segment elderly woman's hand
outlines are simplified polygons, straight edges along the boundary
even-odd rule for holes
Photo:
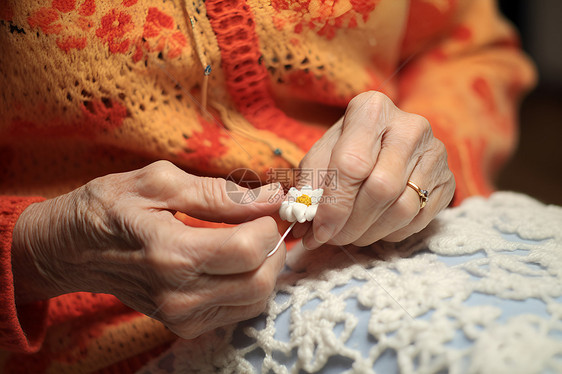
[[[325,185],[324,202],[319,207],[311,230],[302,227],[295,231],[295,236],[304,235],[303,242],[305,247],[312,249],[324,243],[340,245],[353,244],[360,246],[368,245],[380,240],[399,241],[423,229],[452,199],[455,187],[454,177],[448,167],[445,146],[434,137],[429,122],[421,116],[404,112],[397,108],[388,97],[378,92],[368,92],[359,95],[350,102],[344,117],[317,142],[302,161],[301,168],[306,169],[326,168],[337,170],[337,189]],[[429,192],[429,199],[426,206],[420,210],[420,197],[414,189],[407,186],[409,180]]]
[[[279,205],[267,201],[280,191],[280,186],[264,186],[255,202],[237,205],[228,196],[225,179],[195,177],[185,173],[168,162],[160,161],[136,171],[101,177],[66,195],[30,206],[22,213],[15,227],[12,249],[16,302],[23,303],[76,291],[87,291],[113,294],[125,304],[166,324],[172,331],[185,338],[191,338],[218,326],[250,318],[262,312],[284,262],[285,247],[269,258],[265,258],[280,238],[274,219],[268,216],[278,211]],[[201,219],[241,224],[226,228],[189,228],[173,216],[175,210]]]

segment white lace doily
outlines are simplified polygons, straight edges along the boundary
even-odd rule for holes
[[[524,195],[502,192],[488,198],[470,198],[459,207],[446,210],[424,231],[398,244],[380,243],[369,249],[339,248],[301,253],[291,251],[288,260],[289,268],[280,275],[277,288],[265,314],[252,320],[213,331],[193,340],[179,340],[167,351],[143,368],[140,373],[329,373],[562,373],[562,207],[544,205]]]

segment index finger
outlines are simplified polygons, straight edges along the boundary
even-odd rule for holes
[[[196,218],[208,221],[232,223],[238,223],[251,219],[274,213],[282,202],[273,198],[281,192],[281,187],[279,183],[261,186],[259,189],[249,190],[234,183],[221,178],[201,177],[189,174],[167,161],[159,161],[133,172],[136,176],[135,191],[149,202],[150,207],[179,211]]]
[[[331,239],[339,233],[351,215],[359,189],[371,173],[377,160],[381,145],[381,141],[385,131],[385,125],[390,114],[389,109],[389,103],[393,105],[384,94],[376,92],[369,92],[357,96],[350,103],[345,116],[341,135],[333,149],[328,168],[337,170],[338,188],[334,190],[325,187],[326,197],[318,210],[313,222],[313,234],[309,232],[303,240],[307,248],[315,248]]]

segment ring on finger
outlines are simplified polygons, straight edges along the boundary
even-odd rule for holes
[[[426,189],[422,189],[416,184],[410,180],[408,180],[407,185],[409,187],[413,189],[418,195],[420,200],[420,204],[419,206],[420,210],[424,208],[426,205],[429,199],[429,193]]]

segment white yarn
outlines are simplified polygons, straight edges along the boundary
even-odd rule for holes
[[[291,271],[280,274],[277,288],[263,317],[239,325],[218,329],[191,341],[179,340],[167,351],[139,372],[143,373],[252,373],[257,371],[248,358],[253,354],[264,355],[258,366],[265,373],[283,373],[320,372],[337,357],[349,364],[346,373],[372,373],[380,362],[392,362],[400,373],[541,373],[545,372],[562,373],[562,207],[544,205],[526,196],[501,191],[486,199],[477,197],[468,199],[459,207],[446,210],[425,230],[400,243],[378,243],[369,249],[337,248],[307,252],[290,252]],[[510,315],[493,300],[511,301],[522,300],[545,310],[543,315],[533,312]],[[349,344],[352,334],[365,334],[365,344]],[[348,306],[357,302],[362,312],[350,312]],[[363,321],[366,331],[358,331],[366,312],[368,322]],[[468,301],[479,298],[487,302],[474,303]],[[452,266],[443,256],[456,263]]]

